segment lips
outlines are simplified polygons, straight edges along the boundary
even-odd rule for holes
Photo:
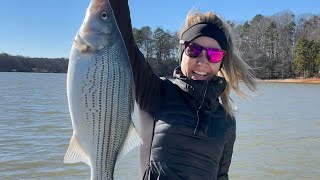
[[[201,76],[205,76],[209,73],[197,71],[193,71],[194,74]]]
[[[206,80],[208,77],[208,73],[204,72],[196,71],[192,71],[193,75],[191,77],[192,79],[197,80]]]

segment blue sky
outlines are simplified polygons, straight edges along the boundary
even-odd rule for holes
[[[72,40],[81,24],[84,17],[85,12],[90,0],[1,0],[0,9],[0,53],[4,52],[14,55],[20,55],[32,57],[68,57],[70,50]],[[307,1],[303,0],[229,0],[160,0],[156,1],[152,0],[129,0],[133,27],[139,28],[142,26],[147,25],[154,29],[158,27],[161,27],[167,30],[174,31],[180,28],[187,13],[192,8],[197,8],[203,11],[214,11],[227,20],[238,21],[250,20],[257,14],[261,14],[267,16],[273,15],[282,11],[289,10],[296,15],[308,13],[320,15],[320,1],[316,0]]]

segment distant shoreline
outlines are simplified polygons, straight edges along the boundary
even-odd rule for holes
[[[320,78],[307,78],[303,79],[301,78],[297,79],[292,78],[288,79],[277,79],[263,80],[259,79],[258,82],[269,83],[294,83],[311,84],[320,84]]]

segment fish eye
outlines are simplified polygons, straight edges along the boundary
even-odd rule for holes
[[[107,20],[108,18],[108,13],[107,12],[103,12],[101,13],[101,17],[103,20]]]

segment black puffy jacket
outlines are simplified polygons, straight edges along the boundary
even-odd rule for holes
[[[164,80],[162,87],[160,107],[153,116],[156,121],[154,129],[154,133],[151,148],[150,162],[146,173],[145,174],[146,179],[156,179],[160,176],[169,179],[186,179],[205,180],[228,179],[228,171],[231,160],[233,146],[235,139],[235,120],[226,114],[218,99],[225,87],[226,83],[223,78],[217,77],[209,82],[205,81],[194,81],[180,76],[179,74],[175,73],[175,79],[169,80]]]
[[[235,120],[227,114],[222,106],[219,102],[219,98],[226,85],[225,78],[217,77],[210,81],[194,81],[182,76],[179,68],[175,71],[173,79],[162,79],[155,75],[136,45],[133,38],[129,9],[127,0],[110,0],[118,25],[124,39],[134,74],[135,84],[136,100],[140,110],[140,133],[144,143],[140,151],[141,169],[145,179],[160,179],[177,180],[181,179],[196,180],[221,180],[228,179],[228,172],[231,161],[233,147],[235,139]]]

